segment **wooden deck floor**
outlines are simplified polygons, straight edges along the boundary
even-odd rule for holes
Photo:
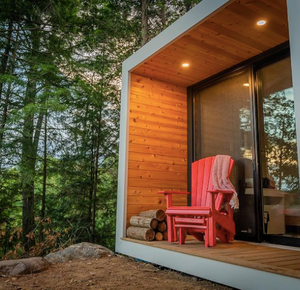
[[[235,241],[229,244],[225,244],[218,242],[216,247],[210,248],[205,248],[204,244],[192,238],[188,238],[186,244],[181,246],[176,243],[169,243],[165,241],[160,242],[156,241],[150,242],[142,241],[126,238],[123,239],[131,242],[139,243],[150,246],[200,257],[214,260],[254,269],[297,278],[300,279],[300,250],[296,248],[292,249],[268,245],[251,243],[239,241]]]

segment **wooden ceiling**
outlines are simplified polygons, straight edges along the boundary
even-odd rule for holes
[[[288,28],[286,0],[237,0],[230,4],[225,8],[191,30],[147,60],[132,71],[134,73],[152,78],[187,87],[248,59],[289,40]],[[262,26],[257,26],[256,21],[263,19],[267,21],[266,25]],[[188,68],[182,68],[181,64],[185,62],[191,63]]]

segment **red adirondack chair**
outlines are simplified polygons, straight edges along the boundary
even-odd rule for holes
[[[234,192],[230,190],[215,190],[212,183],[212,170],[215,157],[210,157],[201,159],[192,163],[192,179],[191,206],[173,206],[172,196],[178,194],[191,194],[188,192],[164,191],[158,192],[165,195],[167,200],[167,210],[166,210],[168,226],[168,242],[173,242],[177,241],[177,229],[179,229],[179,244],[184,244],[186,236],[186,231],[197,239],[202,241],[205,237],[205,246],[216,246],[216,236],[224,243],[234,240],[235,230],[235,224],[233,218],[233,211],[230,205],[224,206],[231,198]],[[231,158],[229,167],[228,178],[230,175],[235,161]]]

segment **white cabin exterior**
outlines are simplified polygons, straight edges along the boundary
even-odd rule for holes
[[[156,189],[172,189],[170,184],[173,178],[176,189],[187,190],[188,178],[188,146],[183,145],[179,148],[170,147],[160,139],[159,129],[150,129],[145,133],[142,126],[134,131],[135,137],[131,138],[132,120],[141,120],[138,110],[141,106],[145,106],[145,110],[149,110],[151,104],[136,105],[145,92],[138,95],[139,83],[143,89],[147,86],[159,90],[166,82],[178,97],[177,102],[182,99],[182,91],[213,76],[247,61],[283,44],[289,48],[292,72],[298,157],[298,164],[300,153],[300,18],[300,1],[296,0],[281,1],[257,0],[242,1],[234,0],[204,0],[131,56],[123,63],[122,74],[121,114],[119,159],[116,246],[116,252],[120,253],[223,284],[240,289],[300,289],[300,270],[291,276],[282,272],[271,271],[253,268],[246,263],[239,265],[205,257],[200,257],[186,252],[183,244],[182,249],[159,246],[146,242],[136,242],[126,238],[126,229],[130,216],[137,213],[138,209],[146,211],[149,202],[149,209],[161,207],[165,209],[165,201],[155,195]],[[264,7],[269,4],[270,10],[266,10],[266,17],[271,18],[273,11],[276,18],[281,13],[279,7],[286,5],[288,33],[285,37],[284,27],[277,37],[273,30],[282,24],[276,22],[269,32],[260,32],[268,39],[270,46],[266,45],[264,51],[259,51],[259,47],[265,47],[262,43],[244,35],[239,40],[249,47],[249,57],[242,55],[236,50],[226,50],[230,45],[222,37],[225,46],[219,46],[211,44],[214,49],[208,52],[207,58],[212,62],[205,67],[205,58],[198,57],[199,63],[195,62],[196,50],[189,52],[192,45],[183,48],[182,38],[188,41],[195,36],[196,31],[205,31],[217,23],[215,19],[220,19],[218,26],[220,30],[219,35],[229,34],[228,26],[219,24],[226,21],[224,11],[237,11],[239,5],[251,5],[253,16],[257,7],[258,21]],[[174,172],[166,172],[164,176],[170,176],[165,184],[159,177],[143,177],[150,165],[146,165],[138,181],[138,170],[142,170],[141,162],[148,162],[145,154],[150,153],[156,155],[165,150],[174,151],[174,159],[180,152],[186,155],[181,164],[178,160],[180,168],[187,168],[185,173],[180,174],[180,179],[176,180],[176,161],[171,162],[174,166]],[[161,108],[158,103],[163,100],[162,96],[173,97],[165,93],[163,86],[161,96],[155,96],[156,107],[162,109],[160,122],[164,122],[164,112],[176,112],[179,122],[186,122],[187,127],[182,126],[183,130],[188,131],[189,117],[183,118],[177,104],[166,103]],[[176,46],[182,55],[186,50],[186,59],[191,62],[191,66],[203,67],[202,71],[196,69],[189,73],[178,67],[178,73],[175,73],[176,67],[182,61],[171,56]],[[233,22],[244,31],[255,31],[254,27],[245,27],[249,22],[241,23],[238,16],[233,15]],[[189,142],[189,132],[185,134],[178,130],[178,136],[183,136],[184,143]],[[164,57],[168,69],[164,74],[165,67],[157,62]],[[223,48],[228,57],[223,61],[219,54]],[[156,142],[153,151],[150,143],[154,135],[156,133]],[[151,116],[142,119],[144,128],[148,128],[147,123]],[[182,106],[183,114],[187,114],[188,101]],[[132,108],[131,96],[136,94],[135,104]],[[141,187],[140,195],[131,189]],[[299,254],[299,248],[290,248],[295,254]],[[143,187],[141,179],[148,185]],[[137,157],[140,149],[142,158]],[[133,143],[136,151],[130,149]],[[174,131],[174,138],[179,138]],[[160,175],[153,171],[153,176]],[[144,138],[141,142],[139,134]],[[211,75],[205,74],[211,70]],[[203,45],[209,43],[204,40]],[[158,150],[161,145],[164,149]],[[233,57],[235,52],[237,60]],[[171,59],[166,59],[169,54]],[[174,76],[170,71],[174,71]],[[146,147],[142,147],[144,142]],[[168,155],[169,160],[172,156]]]

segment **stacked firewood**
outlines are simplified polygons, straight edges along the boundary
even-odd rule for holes
[[[135,239],[151,241],[155,240],[160,241],[168,239],[167,232],[167,225],[165,212],[160,209],[158,210],[152,210],[140,212],[139,216],[132,216],[130,220],[130,226],[127,230],[127,237]]]

